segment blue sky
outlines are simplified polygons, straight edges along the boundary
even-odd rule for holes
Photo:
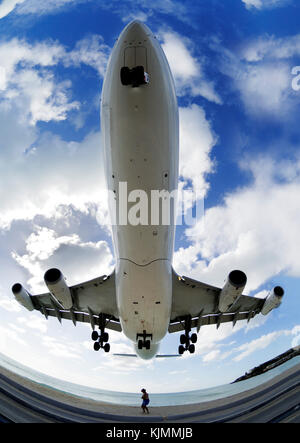
[[[0,3],[0,314],[0,351],[28,366],[58,378],[107,389],[138,392],[142,384],[151,392],[165,392],[198,389],[230,382],[252,367],[300,343],[299,257],[300,243],[300,130],[297,113],[300,102],[300,91],[293,87],[292,69],[300,64],[299,4],[295,1],[273,0],[138,1],[52,0],[5,0]],[[38,312],[29,313],[17,305],[9,289],[18,280],[33,293],[44,292],[43,273],[52,266],[60,267],[71,284],[110,272],[114,265],[110,233],[106,226],[107,206],[101,191],[104,187],[99,108],[100,94],[108,56],[116,39],[126,24],[134,18],[144,21],[157,36],[167,56],[175,79],[180,114],[180,181],[189,183],[204,198],[205,220],[189,230],[184,226],[177,229],[174,260],[174,266],[177,272],[221,287],[230,270],[238,268],[245,271],[248,277],[246,292],[263,298],[274,285],[281,284],[287,290],[281,307],[266,317],[259,315],[251,323],[241,322],[232,329],[231,325],[201,328],[194,356],[184,354],[182,359],[145,362],[135,359],[121,359],[93,351],[89,326],[65,322],[61,325],[54,319],[45,320]],[[111,349],[115,352],[131,352],[130,342],[122,335],[111,333]],[[179,337],[174,334],[165,338],[160,351],[167,353],[177,352]]]

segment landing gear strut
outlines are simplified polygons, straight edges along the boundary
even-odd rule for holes
[[[195,345],[194,345],[197,341],[197,335],[196,333],[192,333],[190,337],[191,325],[191,316],[187,316],[182,322],[184,326],[185,333],[181,335],[180,336],[180,345],[178,349],[178,352],[181,356],[185,351],[189,351],[190,353],[194,353],[195,351]]]
[[[105,353],[110,351],[110,344],[108,343],[109,337],[109,333],[105,332],[106,320],[107,320],[105,315],[101,313],[99,316],[99,325],[100,335],[97,331],[93,331],[91,337],[94,342],[94,349],[95,351],[99,351],[100,349],[104,349]]]
[[[137,334],[136,340],[137,338],[138,349],[140,349],[140,351],[143,347],[148,350],[149,350],[151,345],[152,334],[147,334],[146,331],[145,329],[142,334]]]

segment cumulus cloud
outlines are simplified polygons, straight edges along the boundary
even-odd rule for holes
[[[26,0],[3,0],[0,6],[0,19],[4,18],[6,16],[15,9],[16,6],[24,2]]]
[[[219,67],[221,72],[229,77],[232,81],[233,88],[239,92],[242,101],[244,105],[245,112],[255,118],[260,118],[264,115],[274,117],[281,120],[289,118],[293,114],[293,110],[299,103],[299,99],[292,87],[291,62],[290,58],[298,53],[299,49],[298,37],[282,39],[276,39],[268,36],[266,37],[261,37],[241,45],[239,51],[232,51],[225,48],[218,42],[213,43],[212,46],[220,55],[220,60]]]
[[[289,276],[300,277],[298,254],[300,243],[298,228],[298,221],[300,217],[300,206],[298,197],[300,190],[300,164],[299,159],[277,163],[272,159],[263,157],[258,160],[242,165],[254,175],[252,184],[239,189],[227,195],[224,199],[224,203],[206,210],[204,223],[197,224],[187,232],[191,243],[188,249],[191,254],[183,248],[179,249],[175,254],[174,263],[183,274],[189,270],[195,278],[200,278],[212,284],[222,285],[226,276],[233,269],[243,269],[248,276],[247,291],[253,291],[269,279],[284,271]],[[196,256],[202,257],[195,261]]]
[[[103,42],[101,36],[91,35],[77,42],[73,50],[69,51],[57,42],[49,41],[32,44],[17,38],[7,41],[0,42],[1,75],[0,80],[0,97],[7,107],[17,107],[22,108],[23,118],[27,117],[32,125],[39,121],[58,121],[65,120],[69,112],[73,110],[78,110],[80,105],[78,101],[71,101],[71,82],[67,80],[57,80],[53,68],[60,64],[66,66],[79,66],[83,64],[91,66],[103,77],[108,57],[109,49]]]
[[[15,114],[15,124],[13,124],[13,111],[3,112],[8,124],[2,134],[1,144],[3,161],[8,167],[2,169],[0,184],[1,207],[0,224],[1,228],[9,228],[13,220],[32,220],[37,215],[42,215],[48,218],[54,217],[59,218],[65,217],[66,211],[62,208],[69,206],[86,214],[92,212],[96,215],[97,211],[107,214],[106,200],[103,196],[104,185],[103,166],[101,160],[101,138],[99,132],[91,133],[81,142],[67,142],[49,133],[45,133],[36,141],[37,132],[23,123],[18,124],[18,114]],[[5,120],[1,120],[3,125]]]
[[[218,93],[216,92],[215,87],[212,81],[208,80],[204,73],[203,67],[201,63],[197,58],[193,56],[191,50],[192,44],[190,40],[181,36],[174,32],[168,31],[160,31],[160,37],[162,41],[162,47],[168,60],[175,82],[177,93],[179,95],[184,95],[188,93],[194,96],[199,95],[214,103],[221,104],[222,100]],[[177,63],[179,59],[181,63]]]
[[[211,123],[206,118],[204,109],[195,104],[188,107],[179,109],[180,133],[180,147],[179,172],[183,179],[192,181],[193,188],[200,199],[205,196],[209,186],[207,179],[207,174],[213,172],[214,166],[214,162],[211,157],[211,151],[217,142],[217,138],[213,131]]]
[[[278,38],[273,35],[267,35],[261,36],[255,39],[252,39],[246,43],[242,49],[241,57],[249,62],[256,62],[264,60],[285,59],[300,55],[300,34],[296,34],[289,36]]]
[[[101,157],[101,137],[99,132],[91,132],[80,142],[65,141],[59,137],[48,132],[41,133],[36,124],[41,121],[47,122],[65,120],[70,113],[78,110],[79,102],[72,100],[72,83],[68,80],[57,80],[55,67],[60,64],[65,67],[79,67],[83,64],[90,66],[102,77],[108,57],[108,48],[103,42],[101,36],[89,36],[77,42],[73,50],[69,51],[57,42],[51,41],[32,43],[15,38],[9,41],[0,41],[1,72],[5,74],[0,76],[0,96],[1,164],[0,192],[1,204],[0,228],[8,229],[14,220],[33,220],[36,215],[60,218],[65,217],[70,208],[86,213],[92,213],[102,223],[106,223],[107,215],[106,198],[104,193],[103,168]]]
[[[13,253],[13,257],[19,265],[28,271],[30,277],[27,283],[34,292],[40,292],[45,290],[45,286],[42,279],[44,274],[47,269],[54,267],[60,268],[68,280],[68,285],[74,284],[91,279],[102,274],[109,274],[113,268],[112,264],[113,258],[110,249],[105,241],[91,242],[84,242],[75,234],[68,236],[58,236],[55,231],[45,227],[39,227],[37,226],[35,230],[26,240],[26,253],[21,255],[16,252]]]

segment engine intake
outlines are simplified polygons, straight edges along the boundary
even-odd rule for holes
[[[70,290],[66,283],[65,278],[61,271],[56,268],[52,268],[45,272],[44,279],[45,283],[54,299],[65,309],[69,309],[73,306],[73,302]]]
[[[17,302],[28,310],[33,312],[34,308],[31,298],[31,297],[27,291],[20,283],[17,283],[12,286],[12,291]]]
[[[268,313],[274,309],[279,307],[282,301],[282,298],[284,294],[284,291],[282,287],[278,286],[276,286],[270,292],[267,297],[265,301],[262,309],[261,312],[263,315],[267,315]]]
[[[219,303],[218,307],[220,312],[227,312],[234,302],[239,298],[243,291],[247,281],[247,278],[245,273],[239,270],[234,270],[229,273],[225,284],[221,291],[219,298]]]

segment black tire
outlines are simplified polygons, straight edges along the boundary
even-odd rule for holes
[[[137,87],[144,84],[145,83],[144,76],[144,67],[142,66],[138,66],[134,68],[133,69],[131,73],[131,83],[133,87]]]
[[[145,346],[146,350],[149,350],[151,345],[151,344],[150,340],[146,340],[145,342]]]
[[[194,332],[191,336],[191,342],[193,343],[197,343],[197,334],[195,333]]]
[[[99,336],[98,332],[97,331],[93,331],[91,335],[92,340],[94,341],[98,340]]]
[[[122,85],[126,85],[126,86],[131,84],[131,73],[129,68],[127,67],[122,67],[120,72],[120,76]]]
[[[108,342],[109,338],[109,334],[106,332],[105,331],[102,335],[102,341],[104,342]]]
[[[138,348],[140,351],[143,347],[143,340],[138,340]]]
[[[100,346],[99,342],[95,342],[94,345],[94,349],[95,351],[99,351],[100,350]]]
[[[181,336],[180,334],[180,344],[182,344],[182,345],[186,343],[186,337],[183,333]]]
[[[108,343],[107,342],[104,346],[104,350],[105,352],[109,352],[110,350],[110,344]]]
[[[180,345],[178,349],[178,350],[179,355],[182,355],[184,353],[185,349],[183,345]]]
[[[192,343],[189,347],[189,351],[192,355],[195,351],[195,345],[193,344]]]

